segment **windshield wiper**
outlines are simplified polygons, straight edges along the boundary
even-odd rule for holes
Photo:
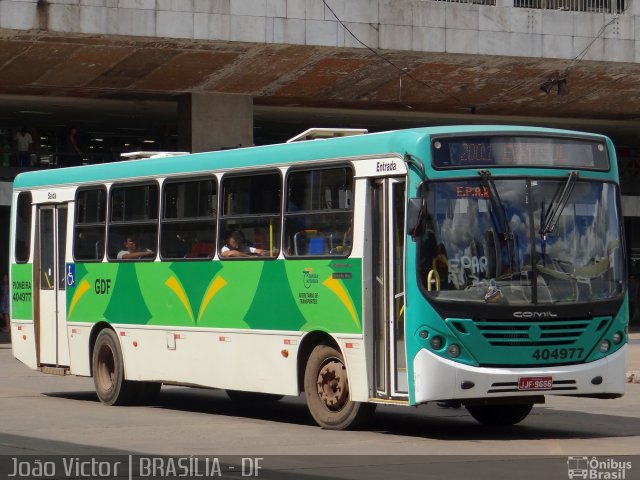
[[[485,170],[478,171],[484,187],[488,190],[490,203],[498,224],[502,227],[502,235],[505,241],[509,241],[513,240],[513,235],[506,212],[505,208],[490,172]]]
[[[500,233],[503,239],[508,261],[509,270],[512,272],[518,270],[518,261],[516,257],[516,245],[513,232],[512,232],[507,212],[490,172],[486,170],[482,170],[478,172],[483,185],[488,191],[490,204],[498,229],[501,229]],[[499,287],[495,285],[490,286],[485,296],[485,302],[490,303],[500,302],[503,297]],[[496,277],[498,272],[496,267]]]
[[[545,213],[544,209],[544,205],[541,213],[544,212],[541,221],[541,228],[539,233],[545,240],[547,235],[554,232],[556,228],[561,215],[571,195],[573,189],[578,179],[578,171],[571,171],[563,187],[561,186],[557,189],[549,206]]]

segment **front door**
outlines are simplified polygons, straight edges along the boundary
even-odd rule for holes
[[[38,296],[36,316],[38,336],[38,356],[40,365],[69,366],[69,356],[66,326],[65,263],[67,216],[67,205],[48,205],[39,207],[38,212],[38,242],[34,284],[38,291]]]
[[[385,178],[373,180],[373,257],[375,345],[375,366],[376,394],[378,398],[393,399],[406,399],[408,390],[407,383],[404,320],[404,284],[405,214],[405,180],[400,178]]]

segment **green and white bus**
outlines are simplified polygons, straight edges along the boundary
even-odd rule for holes
[[[162,384],[226,389],[233,400],[274,400],[303,392],[316,423],[330,429],[356,428],[372,413],[376,404],[416,405],[434,401],[460,402],[482,424],[509,425],[520,421],[549,394],[613,399],[624,394],[628,314],[626,268],[616,157],[611,141],[603,136],[570,131],[510,126],[459,126],[415,129],[24,173],[14,181],[11,235],[11,329],[14,356],[28,366],[48,373],[93,376],[98,399],[109,405],[153,401]],[[133,260],[124,253],[138,251]]]

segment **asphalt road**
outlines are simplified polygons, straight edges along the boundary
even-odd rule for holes
[[[322,430],[313,423],[302,397],[265,404],[239,404],[231,402],[223,391],[164,386],[157,404],[147,407],[107,407],[99,404],[90,378],[48,376],[29,369],[12,358],[9,344],[0,341],[0,455],[0,479],[13,469],[12,458],[25,458],[25,473],[33,459],[56,454],[55,462],[70,455],[105,456],[138,465],[142,470],[133,472],[132,478],[177,478],[167,464],[158,463],[159,470],[143,470],[136,460],[167,455],[184,459],[196,456],[219,460],[220,470],[191,470],[191,474],[219,474],[223,478],[242,478],[242,459],[264,479],[278,478],[312,480],[316,478],[507,478],[568,478],[568,458],[587,457],[601,462],[596,478],[640,479],[640,383],[628,383],[626,396],[611,401],[548,396],[546,404],[534,407],[532,414],[519,425],[503,428],[489,428],[478,425],[464,409],[443,409],[431,404],[414,408],[382,406],[366,430],[341,432]],[[629,371],[640,371],[640,334],[633,334],[630,342]],[[59,467],[54,478],[89,478],[82,475],[70,477]],[[28,478],[42,478],[31,468]],[[632,461],[632,469],[616,462]],[[117,478],[128,478],[128,472],[120,471]],[[626,467],[617,469],[618,477],[610,476],[620,464]]]

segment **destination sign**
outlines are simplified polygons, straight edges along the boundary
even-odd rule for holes
[[[436,138],[432,140],[433,165],[437,168],[457,168],[503,166],[515,166],[565,168],[580,168],[600,170],[609,170],[609,164],[606,145],[603,141],[596,140],[559,137],[511,136],[473,136],[471,137],[456,137]]]

